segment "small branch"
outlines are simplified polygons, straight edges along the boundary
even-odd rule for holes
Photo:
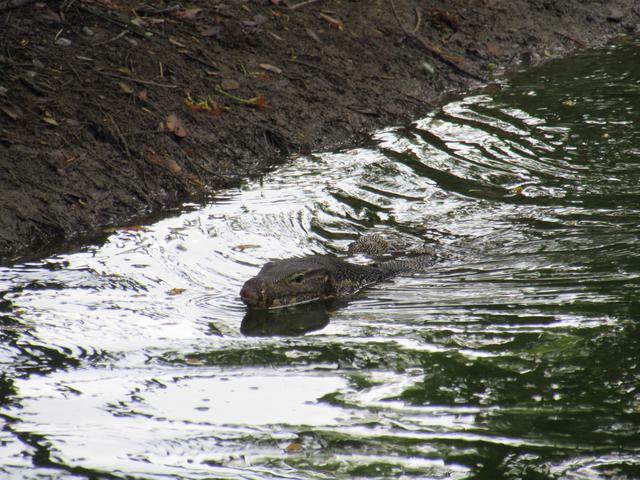
[[[349,81],[342,75],[335,71],[324,68],[322,66],[313,64],[298,60],[287,59],[287,62],[299,65],[304,66],[311,69],[315,69],[324,73],[329,76],[331,76],[340,80],[345,84],[349,85]]]
[[[121,27],[126,29],[132,33],[137,35],[143,38],[147,38],[146,37],[145,33],[138,30],[134,25],[129,22],[125,20],[120,19],[114,16],[104,12],[96,8],[83,4],[79,4],[78,8],[87,13],[91,14],[109,22],[117,25]]]
[[[486,79],[483,78],[467,70],[429,44],[424,38],[417,34],[408,30],[403,24],[398,15],[395,5],[394,0],[389,0],[391,5],[394,16],[398,24],[406,36],[418,41],[425,50],[443,63],[449,66],[459,73],[486,84]]]
[[[203,171],[208,174],[220,178],[224,178],[223,176],[211,169],[197,163],[194,160],[185,150],[182,146],[178,145],[178,147],[189,162],[194,170],[199,170]]]
[[[65,62],[67,66],[73,73],[80,84],[81,85],[85,84],[84,83],[83,79],[80,76],[77,71],[70,62],[67,61]]]
[[[295,10],[317,2],[321,0],[306,0],[296,4],[289,7],[289,10]]]
[[[19,80],[32,90],[32,91],[38,95],[43,97],[48,95],[48,91],[31,81],[24,77],[20,77],[20,79]]]
[[[116,36],[110,39],[105,40],[105,41],[94,43],[93,46],[99,46],[114,42],[118,40],[124,36],[128,33],[128,29],[125,29]]]
[[[72,7],[76,0],[64,0],[62,3],[61,7],[60,5],[60,10],[61,12],[65,12],[69,10]]]
[[[193,54],[187,51],[180,52],[188,58],[204,66],[215,70],[219,70],[219,66],[204,60]]]
[[[258,107],[262,106],[261,103],[263,101],[264,97],[260,95],[248,99],[236,96],[227,92],[218,85],[215,90],[222,95],[227,97],[242,104],[253,106],[258,106]]]
[[[422,20],[421,13],[421,9],[418,7],[415,8],[416,20],[416,24],[414,28],[412,33],[416,36],[420,28]]]
[[[144,80],[126,76],[122,75],[115,74],[108,72],[106,72],[95,69],[94,71],[99,74],[111,77],[129,81],[140,84],[153,86],[165,88],[176,88],[179,86],[172,84],[165,84],[152,81]]]
[[[118,138],[120,140],[121,146],[125,151],[126,154],[129,159],[131,159],[131,152],[129,148],[128,144],[121,131],[117,124],[111,115],[108,116],[112,124],[113,125]]]

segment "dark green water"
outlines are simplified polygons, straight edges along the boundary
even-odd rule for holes
[[[104,245],[0,270],[0,426],[0,478],[254,479],[413,478],[545,479],[640,478],[640,41],[624,41],[615,46],[549,64],[506,80],[497,88],[453,102],[410,126],[379,131],[365,148],[298,158],[261,181],[221,193],[207,206],[188,206],[182,214],[143,228],[115,232]],[[374,286],[345,302],[248,317],[238,297],[239,287],[269,259],[328,252],[343,255],[351,239],[371,230],[384,234],[400,249],[429,245],[441,258],[433,270]]]

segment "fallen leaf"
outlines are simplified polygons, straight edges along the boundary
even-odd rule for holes
[[[255,16],[254,14],[253,20],[248,20],[240,22],[245,26],[250,27],[254,27],[259,26],[267,22],[268,20],[269,19],[265,16],[260,14],[256,14]]]
[[[203,187],[204,189],[204,184],[200,178],[194,174],[193,174],[188,177],[188,181],[197,187],[202,189]]]
[[[219,116],[224,112],[225,108],[217,102],[210,97],[200,100],[194,99],[188,92],[185,99],[185,103],[192,111],[203,112],[208,112],[215,116]]]
[[[326,21],[329,22],[332,26],[340,31],[344,31],[344,23],[340,20],[333,17],[327,14],[323,13],[319,13],[319,16]]]
[[[236,80],[230,79],[224,79],[220,84],[221,88],[227,91],[231,91],[236,90],[240,88],[240,84]]]
[[[298,452],[302,450],[303,448],[301,444],[296,441],[292,441],[286,448],[286,451],[290,453]]]
[[[147,148],[147,159],[149,163],[165,168],[169,171],[176,176],[180,176],[182,169],[175,160],[159,154],[150,148]]]
[[[134,90],[133,87],[126,83],[122,82],[118,82],[118,84],[120,88],[124,93],[128,94],[132,94]]]
[[[175,12],[175,16],[178,18],[188,20],[194,19],[202,10],[201,8],[188,8],[190,9],[185,9],[179,10]]]
[[[225,90],[219,86],[215,88],[219,93],[240,103],[252,106],[256,106],[262,108],[269,107],[269,104],[265,96],[261,94],[251,98],[245,98],[239,97],[229,93]]]
[[[282,70],[279,68],[275,66],[268,64],[264,64],[264,63],[259,65],[261,68],[265,70],[273,73],[280,74],[282,73]]]
[[[438,9],[433,9],[429,14],[434,20],[447,26],[455,31],[460,31],[460,21],[457,15],[451,13],[447,11],[443,11]]]
[[[198,358],[194,356],[188,356],[184,358],[184,362],[189,365],[204,365],[207,363],[202,359]]]
[[[15,121],[19,118],[19,114],[18,112],[13,106],[9,105],[0,105],[0,110],[5,113],[8,117]]]
[[[260,245],[256,244],[240,244],[236,246],[233,249],[237,251],[244,251],[244,250],[260,248]]]
[[[177,295],[183,293],[186,289],[177,287],[168,291],[167,294],[172,295]]]
[[[216,36],[220,34],[221,32],[221,27],[217,26],[210,26],[201,32],[200,35],[203,37],[207,37]]]
[[[178,176],[182,173],[182,169],[174,159],[170,158],[167,158],[165,164],[166,168],[173,174],[176,176]]]
[[[189,135],[188,134],[181,120],[176,113],[171,113],[167,115],[165,123],[167,130],[174,134],[176,137],[183,138]]]
[[[214,101],[210,101],[209,104],[210,110],[209,110],[211,114],[215,117],[217,117],[223,114],[224,112],[229,110],[229,108],[219,103]]]
[[[260,108],[265,108],[269,107],[269,104],[267,98],[263,95],[259,95],[250,99],[251,103],[255,105]]]
[[[67,47],[71,45],[72,45],[71,39],[70,41],[69,39],[62,37],[60,37],[56,39],[54,43],[59,46]]]
[[[140,28],[144,28],[148,25],[146,21],[140,17],[136,17],[129,21],[132,23],[132,24]]]
[[[59,126],[59,124],[55,118],[47,111],[45,111],[43,115],[42,120],[46,123],[52,126]]]
[[[429,63],[425,61],[423,61],[419,66],[420,69],[425,73],[429,75],[433,75],[435,72],[435,68]]]
[[[169,38],[169,42],[174,45],[180,48],[187,48],[187,45],[180,41],[174,37],[170,36]]]

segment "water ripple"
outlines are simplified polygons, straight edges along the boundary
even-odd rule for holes
[[[36,262],[0,268],[1,408],[0,473],[18,478],[109,474],[114,478],[611,478],[636,478],[640,468],[638,453],[640,274],[640,171],[638,81],[638,42],[545,65],[494,86],[492,90],[456,100],[408,126],[382,129],[362,148],[299,157],[262,179],[222,192],[204,206],[187,205],[181,214],[150,225],[118,230],[103,244]],[[248,315],[237,295],[242,284],[268,260],[317,253],[346,254],[348,243],[365,231],[387,235],[396,255],[429,248],[439,259],[431,270],[377,284],[349,299],[265,315]]]

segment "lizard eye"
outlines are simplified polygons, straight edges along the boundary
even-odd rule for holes
[[[300,274],[298,275],[297,275],[292,278],[292,282],[299,284],[303,282],[304,276]]]

